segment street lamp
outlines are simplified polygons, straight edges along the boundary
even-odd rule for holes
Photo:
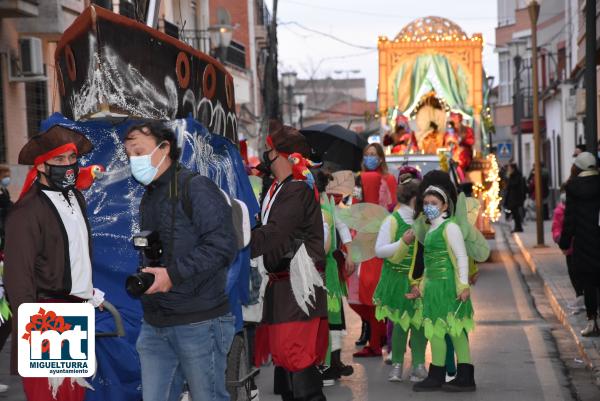
[[[233,28],[231,25],[223,24],[210,26],[208,29],[211,41],[212,47],[217,51],[218,57],[221,63],[225,63],[227,55],[227,50],[232,40]]]
[[[487,101],[489,107],[490,99],[490,95],[491,95],[495,77],[490,75],[486,77],[487,85]],[[492,134],[491,130],[489,130],[488,135],[488,139],[489,153],[492,153],[493,149],[493,143]]]
[[[303,112],[307,97],[305,94],[296,94],[295,97],[295,101],[298,107],[299,113],[299,126],[301,130],[303,127]]]
[[[514,124],[517,128],[518,165],[520,170],[524,172],[522,158],[522,137],[521,126],[522,98],[520,88],[520,74],[522,66],[522,62],[521,49],[525,47],[526,43],[524,40],[515,40],[508,44],[510,55],[513,60],[515,73],[514,80],[513,107],[513,116]]]
[[[296,83],[297,77],[297,73],[293,71],[289,71],[282,74],[282,83],[287,93],[287,97],[289,120],[290,126],[293,126],[293,90]]]
[[[528,8],[531,24],[532,58],[532,74],[533,96],[533,117],[534,151],[535,175],[534,174],[535,185],[536,217],[537,247],[544,247],[543,210],[541,180],[541,143],[539,121],[539,107],[538,92],[539,88],[538,77],[537,48],[537,24],[540,11],[540,4],[541,0],[529,0],[528,4]]]

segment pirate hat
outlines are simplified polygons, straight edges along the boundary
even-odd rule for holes
[[[92,143],[82,134],[71,129],[58,125],[54,125],[46,131],[33,136],[21,150],[19,154],[18,163],[24,165],[34,165],[37,158],[55,149],[70,143],[74,144],[77,149],[78,155],[82,155],[90,152],[93,147]]]
[[[269,133],[267,140],[271,146],[275,148],[278,152],[287,154],[298,153],[307,158],[311,156],[310,147],[306,139],[299,131],[292,127],[283,125],[278,121],[272,120],[269,126]]]

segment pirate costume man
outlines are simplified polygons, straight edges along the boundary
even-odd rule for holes
[[[78,172],[78,164],[63,165],[49,164],[56,157],[74,155],[80,156],[92,151],[92,144],[84,135],[60,126],[53,126],[47,131],[33,137],[22,149],[19,155],[19,164],[33,166],[26,178],[20,198],[7,217],[4,279],[13,314],[17,316],[18,307],[23,303],[46,302],[74,303],[88,301],[98,307],[103,301],[103,293],[92,286],[91,246],[91,232],[86,212],[86,205],[83,195],[74,187]],[[86,383],[82,378],[23,378],[24,391],[29,401],[59,400],[77,401],[84,400]],[[17,319],[13,319],[12,341],[11,372],[17,375]],[[41,172],[38,166],[44,166]]]
[[[275,366],[274,391],[285,400],[324,401],[321,377],[317,367],[324,359],[328,345],[327,298],[323,277],[325,262],[323,222],[320,206],[307,182],[292,180],[291,164],[287,159],[290,154],[297,153],[308,156],[309,148],[303,136],[296,129],[278,124],[271,124],[264,161],[267,168],[271,167],[275,178],[262,203],[261,226],[252,231],[251,254],[268,273],[268,283],[264,292],[263,329],[257,332],[257,360],[264,360],[270,352]],[[279,157],[284,160],[275,162]]]

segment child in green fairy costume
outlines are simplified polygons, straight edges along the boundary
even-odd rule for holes
[[[389,381],[397,382],[402,381],[402,371],[407,342],[410,333],[410,344],[412,356],[412,371],[409,380],[416,382],[423,380],[428,375],[424,366],[426,342],[423,329],[412,324],[415,311],[415,301],[405,297],[410,291],[414,282],[412,274],[417,256],[418,248],[412,228],[414,213],[414,206],[420,183],[411,173],[401,175],[397,191],[398,204],[393,214],[384,220],[378,234],[375,250],[377,257],[385,259],[380,280],[374,294],[373,299],[376,309],[376,316],[378,320],[388,319],[393,323],[392,344],[392,369],[389,375]]]
[[[474,328],[473,309],[470,297],[469,274],[469,258],[461,228],[455,223],[448,194],[439,186],[429,186],[425,191],[423,197],[423,211],[431,225],[424,239],[424,254],[425,270],[423,280],[419,287],[412,287],[411,298],[420,297],[422,302],[421,317],[425,335],[431,344],[432,361],[427,379],[412,388],[416,391],[475,391],[474,370],[472,363],[467,333]],[[456,351],[458,362],[456,378],[449,383],[445,383],[445,364],[447,348],[445,337],[448,333]]]
[[[342,376],[350,376],[353,372],[352,366],[346,365],[341,361],[341,351],[342,333],[345,329],[345,321],[343,307],[343,298],[347,296],[346,284],[340,271],[340,267],[344,268],[347,266],[340,266],[341,245],[347,247],[346,252],[350,249],[352,238],[349,228],[344,224],[336,219],[336,199],[346,194],[342,185],[347,178],[345,170],[331,175],[319,170],[316,181],[317,187],[321,194],[321,208],[323,216],[325,249],[326,255],[325,280],[327,295],[328,320],[330,333],[329,338],[329,346],[324,365],[320,369],[324,386],[331,386]],[[348,172],[351,178],[353,182],[352,172]]]

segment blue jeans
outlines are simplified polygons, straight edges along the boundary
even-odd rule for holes
[[[231,398],[226,388],[225,375],[228,353],[235,333],[234,318],[231,314],[207,321],[168,327],[154,327],[144,321],[136,345],[141,361],[143,401],[177,401],[182,392],[183,386],[187,381],[192,401],[227,401]]]

